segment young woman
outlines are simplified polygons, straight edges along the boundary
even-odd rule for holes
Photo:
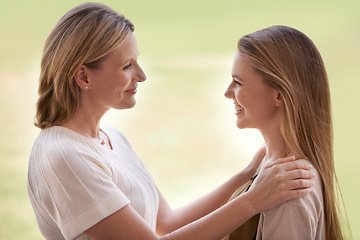
[[[257,128],[261,133],[266,143],[266,155],[262,164],[266,164],[289,154],[294,155],[298,158],[306,159],[314,166],[315,180],[315,185],[312,192],[303,198],[295,199],[286,202],[253,218],[224,239],[317,239],[338,240],[343,238],[338,217],[338,209],[335,191],[336,181],[333,154],[333,140],[329,86],[323,61],[319,52],[314,44],[308,37],[298,30],[285,26],[273,26],[247,35],[241,38],[238,43],[238,50],[234,60],[232,72],[232,81],[224,96],[233,100],[235,105],[236,122],[237,128]],[[249,188],[248,184],[234,193],[233,198],[240,195]]]
[[[146,77],[137,61],[139,53],[132,23],[122,15],[104,5],[95,3],[85,3],[69,11],[56,25],[46,41],[42,61],[36,119],[36,126],[42,129],[34,144],[30,158],[28,174],[28,193],[35,212],[40,230],[46,239],[107,239],[137,239],[141,240],[166,239],[190,239],[203,240],[220,239],[235,229],[253,215],[290,199],[307,195],[313,183],[309,165],[306,161],[296,162],[290,158],[278,160],[265,166],[262,170],[252,189],[247,193],[226,204],[233,191],[243,184],[255,172],[258,157],[254,157],[254,162],[221,186],[202,198],[179,209],[172,210],[155,185],[154,181],[121,132],[108,125],[100,123],[102,116],[110,109],[128,109],[135,106],[135,96],[139,83],[145,81]]]

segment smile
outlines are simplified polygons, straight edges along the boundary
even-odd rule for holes
[[[131,89],[124,91],[131,94],[135,94],[137,92],[137,88],[133,88],[135,89]]]
[[[238,105],[235,105],[235,109],[236,113],[240,113],[240,112],[244,111],[244,108]]]

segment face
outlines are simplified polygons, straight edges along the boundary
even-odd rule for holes
[[[92,103],[104,108],[126,109],[134,107],[136,103],[135,96],[137,90],[138,82],[142,82],[146,80],[146,76],[139,65],[137,60],[139,55],[139,51],[137,45],[136,37],[131,33],[123,43],[103,61],[99,69],[92,69],[86,68],[87,76],[87,81],[89,85],[87,91],[90,95],[90,99]]]
[[[281,102],[277,90],[265,83],[261,75],[258,74],[252,66],[247,56],[244,55],[238,51],[234,59],[232,71],[232,80],[228,88],[225,93],[226,97],[233,100],[235,105],[235,113],[237,118],[236,123],[238,128],[256,128],[261,130],[279,122],[279,118]]]

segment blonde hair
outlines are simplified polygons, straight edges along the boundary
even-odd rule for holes
[[[333,132],[332,127],[329,84],[323,60],[318,50],[312,41],[304,34],[296,29],[285,26],[274,26],[243,36],[238,43],[238,51],[249,56],[253,67],[263,78],[268,84],[279,91],[283,102],[283,118],[281,124],[281,131],[285,141],[292,151],[299,154],[303,158],[309,159],[320,174],[323,185],[323,198],[327,240],[336,240],[343,239],[339,218],[337,191],[340,192],[335,172],[333,149]]]
[[[129,34],[134,31],[134,27],[132,23],[122,15],[102,4],[96,3],[84,3],[72,9],[63,16],[56,25],[48,37],[45,44],[41,64],[41,70],[39,83],[37,109],[35,120],[35,126],[43,129],[53,125],[59,125],[68,119],[73,115],[77,108],[80,90],[73,77],[76,70],[83,64],[88,67],[94,69],[100,68],[103,60],[124,41]]]

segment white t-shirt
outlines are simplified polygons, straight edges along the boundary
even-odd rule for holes
[[[155,231],[157,214],[159,206],[159,197],[153,179],[132,149],[125,137],[119,131],[108,125],[102,125],[101,129],[107,134],[114,149],[110,150],[105,148],[95,140],[82,136],[67,128],[55,126],[41,131],[35,142],[31,153],[28,172],[28,194],[34,209],[40,231],[46,239],[74,239],[83,240],[88,239],[83,232],[108,216],[114,213],[128,204],[132,206],[151,228]]]

